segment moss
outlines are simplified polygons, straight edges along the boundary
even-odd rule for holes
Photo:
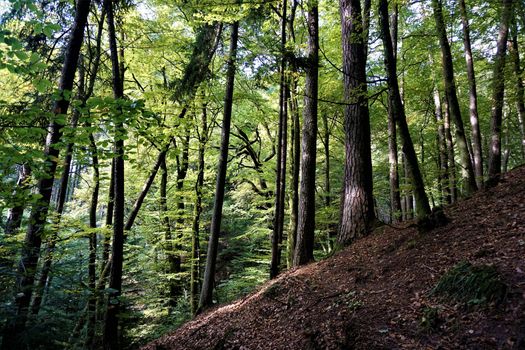
[[[506,298],[508,288],[494,266],[486,265],[475,266],[465,260],[456,265],[449,271],[442,276],[430,294],[446,296],[458,301],[467,303],[469,306],[474,305],[493,303],[500,304]]]

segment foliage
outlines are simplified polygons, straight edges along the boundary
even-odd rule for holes
[[[505,300],[507,294],[508,288],[501,276],[494,266],[486,265],[481,265],[475,266],[467,261],[462,261],[456,265],[441,277],[437,284],[432,290],[431,294],[438,295],[443,295],[464,303],[468,305],[480,305],[490,303],[494,303],[498,304]]]

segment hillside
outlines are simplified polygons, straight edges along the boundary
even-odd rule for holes
[[[187,323],[175,332],[145,346],[143,350],[164,349],[395,349],[401,348],[420,349],[525,349],[525,166],[507,174],[498,186],[489,189],[444,209],[450,224],[423,235],[418,234],[417,229],[407,224],[404,229],[385,226],[331,258],[285,273],[279,278],[264,285],[256,292],[239,301],[210,311]],[[503,302],[470,306],[447,297],[431,295],[431,291],[445,273],[464,260],[476,265],[493,265],[509,288]]]

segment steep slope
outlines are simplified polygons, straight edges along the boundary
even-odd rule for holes
[[[239,301],[210,311],[187,323],[175,332],[145,346],[143,350],[164,349],[396,349],[404,348],[417,349],[525,349],[525,166],[508,173],[499,185],[482,192],[445,209],[449,224],[421,236],[413,226],[402,229],[385,226],[329,259],[287,272],[279,278],[264,285],[256,292]],[[443,274],[465,259],[475,265],[494,265],[509,288],[506,299],[501,304],[470,307],[446,298],[431,296],[430,292]]]

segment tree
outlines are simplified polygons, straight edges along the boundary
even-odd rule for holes
[[[505,83],[504,71],[506,58],[507,42],[511,14],[513,0],[502,0],[501,19],[497,42],[497,49],[493,69],[493,83],[492,104],[490,126],[491,135],[489,147],[488,176],[492,178],[496,177],[501,171],[501,131],[503,110]]]
[[[63,125],[55,117],[49,124],[45,147],[45,154],[47,165],[45,177],[39,180],[37,189],[40,199],[32,206],[28,227],[19,265],[19,277],[17,283],[18,294],[15,302],[17,309],[16,318],[5,328],[2,349],[13,349],[20,335],[24,331],[33,289],[34,279],[42,241],[42,235],[49,209],[53,180],[56,170],[60,149],[58,145],[62,136]],[[62,68],[60,81],[58,87],[60,94],[53,106],[52,114],[56,117],[67,113],[70,101],[67,95],[72,91],[75,74],[77,67],[90,5],[90,0],[79,0],[77,3],[74,21],[65,55],[64,63]]]
[[[109,289],[107,305],[104,323],[103,340],[103,347],[106,349],[119,349],[121,335],[118,329],[119,324],[120,302],[120,297],[122,289],[122,284],[124,236],[124,212],[125,208],[124,185],[125,178],[124,169],[124,139],[126,132],[124,128],[123,114],[121,107],[117,107],[118,113],[114,116],[115,120],[115,151],[113,180],[114,182],[113,234],[112,238],[111,263],[109,279]],[[119,61],[119,57],[116,39],[114,12],[111,0],[105,0],[104,4],[106,11],[112,73],[112,82],[113,94],[117,104],[124,98],[124,89]]]
[[[360,0],[340,0],[340,9],[342,21],[343,65],[345,99],[346,103],[344,114],[345,140],[345,168],[341,204],[341,214],[337,241],[340,245],[345,245],[369,233],[375,218],[373,196],[370,128],[366,76],[366,58],[365,43],[368,39],[363,33],[363,20]]]
[[[470,26],[466,7],[465,0],[460,0],[459,2],[463,33],[463,39],[468,80],[469,82],[469,105],[473,155],[472,155],[474,170],[476,178],[476,183],[478,188],[483,188],[483,167],[482,144],[478,113],[477,90],[474,66],[470,35]]]
[[[317,0],[309,0],[307,4],[308,52],[305,86],[301,151],[301,177],[299,191],[298,223],[293,262],[293,266],[303,265],[313,260],[314,233],[315,227],[315,185],[317,124],[318,82],[319,48],[318,23],[318,7]]]
[[[451,51],[447,36],[444,19],[443,18],[442,5],[441,0],[432,0],[432,4],[436,26],[436,30],[438,35],[442,56],[442,70],[446,97],[448,101],[451,118],[455,124],[456,136],[456,141],[459,149],[461,166],[465,185],[465,190],[468,195],[477,189],[474,172],[468,148],[468,142],[465,135],[462,117],[456,90],[456,84],[454,76],[454,71]]]
[[[389,88],[389,97],[395,119],[398,125],[403,144],[403,152],[406,158],[407,168],[414,187],[414,193],[416,204],[416,212],[418,220],[430,214],[430,208],[417,158],[407,124],[404,107],[400,96],[397,78],[397,71],[390,34],[390,29],[388,15],[388,4],[387,0],[380,0],[379,7],[379,12],[382,38],[385,56],[385,64],[387,72],[387,80]]]
[[[272,239],[272,256],[270,270],[270,278],[276,277],[279,272],[279,267],[281,260],[281,247],[283,236],[284,222],[286,171],[287,141],[287,132],[288,118],[287,109],[288,89],[285,72],[286,66],[285,49],[286,51],[287,0],[283,0],[281,19],[281,52],[280,77],[279,117],[279,127],[278,136],[276,181],[275,204],[274,225]]]
[[[200,310],[210,307],[213,303],[212,295],[214,282],[218,245],[222,215],[222,211],[224,199],[226,175],[228,156],[229,140],[231,124],[233,98],[238,39],[239,22],[237,21],[232,24],[230,40],[229,56],[227,64],[227,77],[221,137],[220,155],[216,180],[215,195],[208,247],[205,270],[199,304]]]

